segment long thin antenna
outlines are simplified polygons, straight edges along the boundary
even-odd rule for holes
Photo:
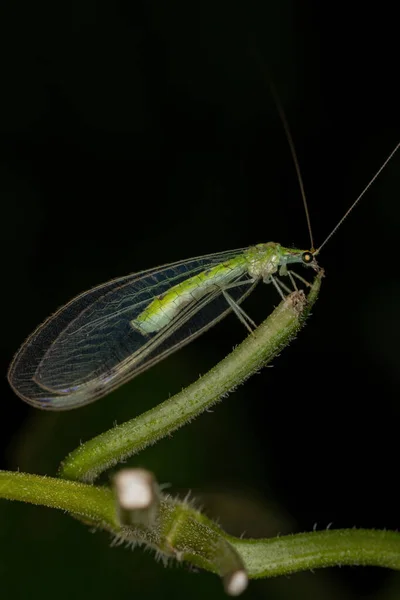
[[[292,137],[287,119],[271,76],[268,68],[257,49],[254,43],[250,43],[250,52],[257,61],[260,66],[262,71],[266,74],[266,80],[267,80],[276,106],[283,125],[296,171],[298,181],[306,217],[308,230],[310,238],[311,250],[314,254],[314,246],[311,223],[305,191],[303,181],[295,147]]]
[[[399,142],[372,178],[359,195],[337,224],[319,247],[314,253],[314,257],[320,252],[322,248],[334,234],[342,224],[364,195],[386,166],[398,150],[400,146],[400,142]]]
[[[292,137],[287,119],[275,87],[270,77],[268,77],[270,87],[278,112],[282,122],[289,146],[296,171],[304,207],[310,239],[311,246],[310,250],[314,253],[314,245],[311,224],[307,201],[302,177],[293,140]]]

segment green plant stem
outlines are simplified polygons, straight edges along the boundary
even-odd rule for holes
[[[85,522],[89,521],[100,526],[117,528],[118,524],[113,494],[112,490],[106,487],[98,487],[86,485],[78,482],[63,480],[45,476],[41,476],[17,472],[0,471],[0,497],[5,499],[16,500],[63,510],[82,518]]]
[[[400,570],[400,533],[386,530],[344,529],[305,533],[264,540],[257,540],[230,538],[231,543],[242,557],[245,566],[249,571],[249,577],[256,578],[276,576],[303,570],[332,566],[351,565],[377,566]]]
[[[157,528],[133,527],[121,526],[118,522],[114,495],[111,489],[58,479],[21,473],[0,471],[0,497],[32,503],[65,510],[94,526],[107,530],[117,537],[149,545],[166,555],[178,558],[210,571],[224,575],[224,557],[231,564],[236,558],[230,559],[229,552],[237,553],[239,561],[244,564],[250,578],[271,577],[316,568],[344,565],[370,565],[400,570],[400,533],[391,531],[357,529],[324,531],[292,535],[269,539],[240,539],[227,535],[217,525],[187,503],[164,496],[160,504],[160,514]]]
[[[118,462],[125,459],[170,433],[204,411],[273,359],[294,337],[302,325],[318,295],[323,274],[321,271],[315,278],[307,299],[303,292],[295,292],[289,295],[255,331],[251,334],[230,354],[206,374],[180,393],[145,413],[96,437],[80,446],[67,457],[60,468],[60,477],[72,480],[93,481],[98,475]]]

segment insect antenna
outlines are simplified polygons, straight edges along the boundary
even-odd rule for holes
[[[320,253],[322,248],[340,227],[344,221],[359,202],[364,195],[386,166],[396,153],[400,146],[400,141],[392,151],[375,174],[370,180],[359,195],[333,229],[314,253],[314,256]]]
[[[288,122],[277,92],[272,80],[270,76],[268,79],[272,95],[282,122],[294,164],[302,198],[306,217],[308,230],[310,238],[310,245],[311,243],[310,252],[315,253],[309,210],[300,168],[295,147]]]
[[[295,147],[288,122],[281,102],[269,70],[255,46],[252,42],[250,48],[251,55],[255,58],[264,74],[268,83],[272,96],[280,117],[288,143],[295,168],[304,208],[310,240],[310,251],[314,254],[315,251],[310,217],[306,195],[303,181]]]

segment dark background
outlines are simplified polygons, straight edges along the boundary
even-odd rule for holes
[[[332,3],[276,1],[124,1],[1,2],[0,185],[2,256],[1,360],[3,373],[0,420],[1,468],[54,475],[61,458],[80,442],[157,404],[215,364],[246,334],[232,315],[191,345],[100,402],[70,413],[42,413],[23,404],[10,390],[4,376],[14,352],[37,324],[77,293],[116,276],[188,257],[274,240],[288,246],[310,246],[296,176],[263,65],[269,66],[290,123],[307,191],[316,244],[320,244],[400,139],[397,10],[388,3]],[[161,482],[171,482],[170,492],[184,495],[189,488],[230,533],[265,536],[333,527],[399,528],[398,458],[400,361],[398,348],[400,283],[397,263],[400,215],[400,158],[398,154],[319,257],[327,273],[320,297],[306,328],[273,364],[208,413],[129,462],[153,470]],[[219,580],[208,574],[195,574],[181,567],[166,570],[148,553],[110,547],[104,533],[90,534],[81,524],[56,511],[3,501],[0,505],[0,580],[4,598],[92,598],[224,597]],[[385,570],[349,567],[251,583],[247,598],[371,598],[393,600],[400,595],[400,576]],[[278,301],[258,289],[246,305],[251,316],[260,322]]]

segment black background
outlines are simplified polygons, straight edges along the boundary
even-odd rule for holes
[[[397,14],[391,3],[357,3],[201,1],[98,2],[91,0],[52,3],[39,0],[1,3],[0,186],[2,261],[1,359],[3,373],[0,420],[1,468],[54,475],[61,458],[82,441],[157,404],[211,367],[245,336],[243,328],[232,316],[185,349],[97,404],[70,413],[48,414],[29,408],[13,394],[4,377],[14,352],[37,324],[77,293],[116,276],[188,257],[274,240],[287,246],[310,247],[298,185],[283,129],[269,91],[266,69],[272,74],[291,127],[305,183],[316,244],[320,244],[400,139]],[[319,300],[305,329],[275,362],[213,410],[129,462],[152,469],[174,494],[193,490],[210,516],[218,517],[230,533],[265,536],[332,527],[399,528],[398,480],[400,284],[397,265],[400,215],[400,157],[398,153],[319,258],[326,274]],[[109,549],[105,534],[90,536],[83,526],[58,512],[3,502],[0,507],[0,582],[6,598],[80,598],[186,596],[224,596],[218,579],[206,574],[195,575],[182,568],[167,570],[139,550]],[[395,599],[400,593],[400,578],[389,571],[354,567],[252,583],[247,598],[366,598]],[[278,300],[258,289],[247,304],[248,313],[260,322]]]

